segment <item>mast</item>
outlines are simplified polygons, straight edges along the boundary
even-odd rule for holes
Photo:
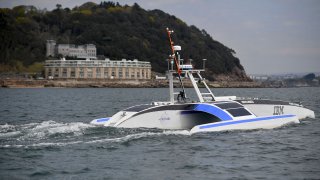
[[[178,58],[177,57],[176,50],[181,50],[181,47],[179,46],[174,46],[174,42],[172,40],[171,35],[174,31],[173,30],[169,30],[169,28],[166,28],[168,37],[169,40],[172,53],[169,57],[171,60],[172,58],[174,59],[177,70],[178,75],[180,83],[180,85],[182,89],[179,94],[178,96],[180,96],[183,101],[186,101],[186,95],[185,90],[181,77],[181,73],[182,71],[180,67],[180,63]],[[170,90],[170,95],[171,93],[171,91],[173,90]],[[171,74],[171,78],[173,78],[172,76]],[[171,89],[173,88],[169,88]],[[171,97],[170,99],[172,99]]]
[[[176,70],[169,70],[169,64],[168,66],[169,91],[170,95],[170,101],[173,105],[175,103],[174,98],[176,94],[178,102],[181,102],[181,100],[185,103],[187,98],[181,76],[183,72],[187,78],[189,78],[198,97],[200,103],[211,101],[215,101],[215,97],[214,95],[206,83],[204,78],[200,75],[200,72],[205,70],[204,64],[206,59],[203,59],[203,69],[193,69],[192,64],[190,69],[181,63],[180,54],[177,52],[181,50],[181,46],[175,46],[170,35],[174,32],[168,28],[166,28],[172,54],[168,56],[173,65],[172,58],[174,61],[176,66]],[[173,79],[173,74],[177,73],[179,78],[181,89],[182,87],[182,91],[178,92],[174,92]],[[204,85],[206,92],[201,92],[197,84],[201,84],[200,83]],[[198,78],[198,80],[195,80],[195,78],[193,74],[195,74]],[[168,62],[169,63],[169,59]]]

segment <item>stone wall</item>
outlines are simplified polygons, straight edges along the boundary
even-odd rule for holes
[[[78,88],[96,87],[99,88],[99,87],[122,88],[168,88],[168,80],[157,80],[153,79],[149,80],[129,80],[107,79],[70,79],[66,80],[64,79],[44,80],[16,79],[2,79],[0,82],[0,87],[17,88],[32,88],[55,87]],[[260,83],[252,82],[232,82],[221,81],[217,82],[206,82],[210,87],[217,88],[222,88],[226,87],[233,88],[248,88],[264,87]],[[193,87],[190,81],[184,81],[184,86],[187,88]],[[179,83],[175,83],[175,87],[179,87]],[[201,87],[201,84],[198,86]]]

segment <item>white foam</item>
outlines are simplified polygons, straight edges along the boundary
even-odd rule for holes
[[[16,136],[22,133],[19,131],[12,131],[14,132],[0,133],[0,137],[8,138],[9,137]]]
[[[71,142],[65,142],[49,143],[37,143],[29,145],[17,145],[19,144],[13,145],[4,145],[0,146],[0,147],[5,148],[22,148],[39,147],[47,147],[54,146],[52,147],[57,146],[64,146],[68,145],[77,144],[83,143],[83,141],[73,141]]]
[[[70,142],[65,142],[61,143],[63,142],[51,143],[40,143],[29,145],[27,146],[30,147],[41,147],[45,146],[43,147],[54,146],[64,146],[68,145],[75,144],[83,143],[83,141],[74,141]]]
[[[7,124],[1,125],[0,124],[0,129],[5,129],[15,127],[12,125],[10,125],[6,123]]]
[[[5,148],[13,147],[18,148],[22,147],[26,148],[30,147],[47,146],[63,146],[73,144],[81,143],[84,141],[62,142],[45,142],[30,144],[30,143],[38,141],[42,139],[50,139],[50,135],[61,134],[72,133],[73,136],[79,136],[83,134],[85,129],[90,128],[95,126],[81,122],[64,123],[60,123],[50,120],[51,121],[46,121],[39,123],[32,123],[20,125],[11,125],[7,124],[3,125],[0,125],[0,137],[7,138],[21,135],[17,137],[17,141],[22,143],[26,142],[29,144],[24,145],[20,144],[4,145],[0,145],[0,147]]]
[[[134,139],[138,139],[143,137],[152,136],[158,133],[144,132],[143,133],[133,134],[127,135],[123,137],[114,138],[110,138],[104,139],[94,140],[86,142],[84,142],[90,144],[94,143],[109,142],[123,142]]]
[[[40,124],[41,123],[30,123],[21,125],[20,124],[20,128],[24,129],[28,129]]]
[[[60,123],[53,121],[45,121],[40,123],[33,123],[21,125],[1,125],[1,128],[5,129],[17,129],[16,131],[10,132],[0,133],[0,137],[10,137],[14,136],[21,135],[17,140],[21,142],[29,142],[25,145],[18,144],[8,145],[1,145],[0,147],[4,148],[8,148],[12,147],[17,148],[41,147],[54,146],[65,146],[75,144],[79,144],[81,143],[90,144],[108,142],[125,142],[146,137],[160,136],[173,135],[182,135],[189,136],[192,134],[186,130],[167,130],[160,132],[144,132],[126,135],[127,136],[112,138],[100,139],[97,136],[98,139],[91,138],[91,140],[85,141],[80,141],[58,142],[42,142],[47,140],[47,138],[50,139],[49,136],[53,135],[58,134],[72,133],[75,137],[83,134],[83,130],[96,126],[80,122],[64,123]],[[39,140],[43,141],[38,143]],[[30,143],[35,142],[32,144]]]
[[[181,135],[190,136],[193,134],[188,130],[167,130],[163,132],[165,135]]]
[[[128,141],[142,138],[147,137],[157,136],[170,135],[191,135],[191,133],[189,131],[185,130],[181,130],[173,131],[169,130],[171,131],[155,132],[145,132],[134,134],[127,135],[123,137],[116,138],[112,138],[96,140],[85,142],[86,143],[93,143],[110,142],[124,142]]]
[[[55,125],[57,126],[50,127],[48,128],[48,132],[51,136],[51,134],[74,133],[76,135],[81,135],[83,130],[88,128],[93,127],[92,125],[79,122],[76,123],[60,124]]]
[[[3,148],[10,148],[14,147],[15,148],[20,148],[25,146],[23,145],[1,145],[0,147]]]
[[[23,140],[31,138],[43,139],[47,137],[52,135],[59,134],[73,133],[73,135],[78,136],[83,134],[83,130],[88,129],[86,128],[95,127],[92,125],[80,122],[64,123],[58,123],[54,121],[45,121],[41,123],[34,123],[26,125],[24,125],[25,129],[24,129],[26,134],[22,137],[21,136],[20,140]]]
[[[4,124],[5,125],[0,125],[0,133],[4,133],[15,129],[15,126],[14,125]]]

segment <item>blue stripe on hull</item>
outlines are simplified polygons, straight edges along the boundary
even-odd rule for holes
[[[234,121],[232,121],[221,123],[205,125],[198,127],[201,129],[213,128],[214,127],[225,126],[235,124],[240,124],[244,123],[260,121],[271,120],[283,118],[293,117],[296,115],[283,115],[281,116],[275,116],[265,117],[250,119]]]
[[[96,122],[105,122],[109,120],[111,118],[100,118],[102,119],[97,119]]]
[[[230,120],[234,119],[227,113],[221,109],[217,107],[211,105],[205,104],[197,104],[195,108],[194,109],[194,110],[199,111],[205,112],[213,115],[217,117],[223,121]]]

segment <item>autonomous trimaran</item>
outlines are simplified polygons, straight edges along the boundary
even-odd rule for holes
[[[179,53],[181,46],[175,45],[172,40],[171,35],[173,31],[167,28],[167,32],[172,53],[169,57],[172,62],[174,62],[176,69],[168,69],[167,74],[169,82],[169,101],[165,102],[153,102],[149,104],[145,104],[133,106],[118,112],[110,117],[101,118],[91,121],[92,124],[114,127],[125,128],[153,128],[177,130],[188,130],[192,133],[212,131],[240,130],[257,129],[267,129],[276,128],[291,123],[299,123],[299,119],[308,118],[315,118],[314,112],[304,107],[300,104],[277,100],[273,100],[252,98],[239,98],[235,96],[222,96],[218,97],[213,94],[203,77],[199,74],[205,69],[194,69],[192,65],[183,65]],[[190,101],[187,97],[183,83],[182,77],[190,80],[192,84],[198,99],[197,101]],[[174,82],[178,78],[181,90],[175,93]],[[199,89],[198,84],[203,84],[204,89]]]

